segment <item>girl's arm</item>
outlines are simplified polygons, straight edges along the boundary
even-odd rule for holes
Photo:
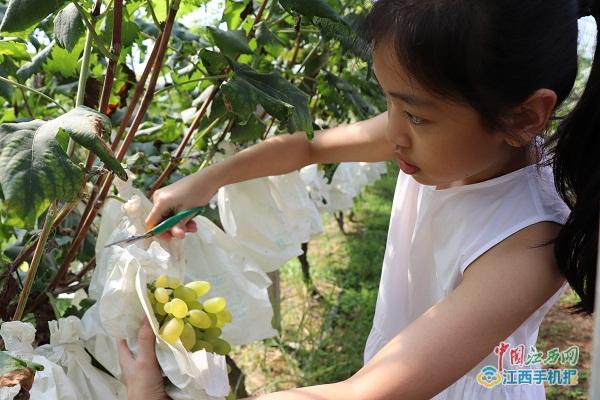
[[[348,161],[378,162],[393,159],[394,151],[391,143],[386,139],[387,121],[387,111],[368,120],[315,132],[315,137],[309,141],[304,132],[287,135],[276,136],[246,149],[225,160],[186,177],[156,192],[153,198],[154,206],[146,221],[149,226],[153,226],[169,215],[185,209],[207,204],[220,187],[242,181],[260,177],[285,174],[299,169],[307,165],[318,163],[334,163]],[[184,227],[189,219],[172,229],[171,233],[180,238],[184,237],[186,231],[194,231],[193,227]]]
[[[373,118],[348,125],[344,125],[329,129],[315,131],[315,137],[310,141],[304,132],[300,132],[290,135],[283,135],[275,136],[242,151],[228,159],[206,169],[214,176],[215,182],[222,186],[260,177],[285,174],[299,169],[310,164],[348,162],[352,161],[375,162],[384,161],[392,159],[394,150],[391,143],[386,139],[387,117],[387,111]]]
[[[351,399],[366,399],[379,400],[400,398],[404,400],[430,399],[468,372],[514,331],[536,310],[561,287],[565,281],[554,261],[553,246],[529,248],[555,237],[560,227],[557,223],[542,222],[523,229],[486,252],[466,269],[463,281],[448,297],[432,307],[389,342],[374,358],[352,377],[343,382],[288,391],[257,397],[261,400]]]

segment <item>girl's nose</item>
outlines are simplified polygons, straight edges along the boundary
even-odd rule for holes
[[[407,121],[404,118],[400,120],[393,118],[389,118],[388,121],[388,133],[387,131],[388,140],[394,145],[396,149],[401,148],[407,148],[411,146],[410,129],[407,125]]]

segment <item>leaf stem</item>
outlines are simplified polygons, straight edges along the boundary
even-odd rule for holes
[[[72,2],[77,8],[87,28],[89,33],[94,41],[99,51],[106,57],[110,59],[119,59],[115,55],[111,54],[107,48],[104,45],[101,38],[96,33],[92,23],[86,15],[85,11],[81,5],[75,0],[72,0]]]
[[[174,85],[167,86],[163,88],[156,91],[155,93],[156,95],[168,90],[187,84],[203,81],[208,80],[220,80],[224,79],[228,77],[228,75],[224,74],[223,75],[219,75],[207,76],[200,78],[190,80],[173,84]]]
[[[68,111],[64,108],[57,102],[52,98],[45,94],[37,90],[24,85],[17,82],[15,82],[4,77],[0,76],[0,81],[16,87],[19,88],[27,90],[36,94],[48,100],[58,106],[62,111],[66,112]]]
[[[20,294],[13,320],[17,321],[22,319],[26,304],[42,257],[44,253],[45,248],[54,218],[54,214],[57,206],[56,202],[53,202],[48,209],[43,227],[34,254],[33,259],[28,272],[24,287]]]

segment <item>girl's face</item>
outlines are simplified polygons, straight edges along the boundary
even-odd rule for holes
[[[376,47],[373,54],[375,74],[387,97],[388,111],[387,137],[396,152],[398,164],[403,171],[411,175],[421,184],[435,186],[439,189],[481,182],[516,170],[532,163],[528,153],[507,143],[508,136],[500,132],[491,131],[483,125],[478,114],[472,107],[440,98],[423,89],[417,82],[411,79],[397,60],[393,51],[383,44]]]

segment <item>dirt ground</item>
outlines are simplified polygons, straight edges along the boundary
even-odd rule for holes
[[[573,315],[568,307],[577,301],[577,296],[572,289],[568,288],[544,319],[541,325],[538,340],[538,351],[546,351],[556,346],[562,351],[574,345],[579,346],[580,350],[579,363],[574,367],[578,369],[579,381],[577,385],[571,386],[546,386],[547,399],[553,400],[574,399],[581,400],[588,399],[589,375],[591,364],[593,329],[594,320],[592,316]]]

